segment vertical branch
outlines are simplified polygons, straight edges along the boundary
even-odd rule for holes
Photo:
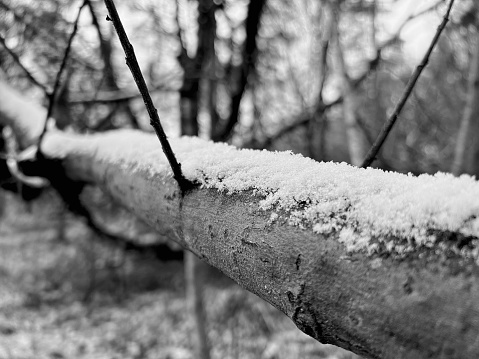
[[[468,82],[466,100],[465,106],[462,115],[461,122],[457,137],[453,162],[451,168],[452,173],[457,176],[462,172],[464,165],[464,160],[467,142],[469,135],[472,119],[478,108],[477,101],[479,90],[479,36],[476,35],[475,44],[471,57],[470,68],[468,78]]]
[[[327,63],[329,49],[332,38],[332,34],[334,29],[334,19],[333,15],[330,10],[330,4],[326,3],[321,10],[322,12],[322,16],[320,20],[323,24],[324,29],[320,37],[320,54],[319,71],[320,79],[318,93],[318,104],[321,104],[322,108],[324,105],[323,92],[326,81],[327,76],[326,75],[328,68],[328,61]]]
[[[385,117],[386,113],[385,109],[383,105],[379,91],[380,85],[379,69],[379,64],[382,60],[382,47],[378,46],[378,42],[376,38],[378,9],[379,5],[378,0],[373,0],[371,11],[370,27],[370,38],[373,54],[374,52],[373,59],[376,60],[376,71],[371,71],[369,92],[372,105],[372,114],[374,123]],[[374,137],[367,131],[367,127],[365,121],[361,121],[361,117],[357,117],[359,126],[369,147],[374,143]],[[383,156],[377,154],[377,157],[380,161],[382,166],[391,167],[386,164]],[[410,21],[406,20],[397,31],[397,34],[399,34],[404,25]],[[415,18],[411,14],[408,18],[409,19]]]
[[[257,43],[256,39],[260,25],[261,15],[265,6],[266,0],[250,0],[246,22],[246,38],[242,53],[242,63],[238,69],[239,73],[239,83],[231,98],[231,108],[229,116],[223,129],[217,131],[213,137],[213,141],[225,141],[230,137],[231,133],[238,121],[240,106],[242,98],[247,86],[249,73],[251,73],[255,66],[257,54]]]
[[[431,54],[435,47],[439,39],[441,34],[449,20],[450,13],[455,0],[451,0],[441,23],[438,28],[434,37],[429,47],[420,64],[416,68],[408,83],[404,92],[393,113],[384,125],[379,135],[373,145],[368,152],[361,166],[361,167],[365,168],[371,165],[371,164],[376,158],[377,153],[378,153],[399,116],[413,89],[422,72],[427,65]]]
[[[370,31],[371,43],[372,48],[378,58],[378,61],[380,61],[381,55],[381,51],[378,49],[376,37],[377,5],[378,7],[377,0],[373,0],[371,14],[371,27]],[[374,71],[372,75],[372,79],[371,98],[374,103],[374,117],[375,119],[379,118],[380,113],[382,112],[380,107],[381,107],[378,89],[378,79],[379,81],[378,71]]]
[[[319,141],[319,146],[316,158],[318,160],[324,160],[326,157],[326,142],[327,120],[327,116],[325,112],[325,107],[323,95],[323,92],[326,82],[328,67],[328,55],[332,39],[332,35],[335,25],[333,15],[330,10],[330,5],[326,3],[321,10],[322,14],[321,20],[324,29],[320,37],[320,50],[319,73],[320,77],[317,98],[317,103],[314,110],[313,116],[309,124],[310,132],[312,132],[311,128],[315,123],[319,123],[318,130],[320,136]]]
[[[178,29],[177,34],[180,45],[180,52],[179,56],[180,60],[183,57],[187,57],[187,52],[186,45],[184,41],[184,36],[185,38],[184,32],[182,29],[180,19],[180,0],[176,0],[176,14],[175,12],[176,21]]]
[[[194,323],[194,333],[192,336],[192,340],[196,359],[210,359],[210,346],[207,331],[207,318],[203,298],[204,278],[202,278],[201,268],[207,266],[195,254],[185,249],[184,254],[184,264],[186,288],[186,294],[188,310]]]
[[[104,0],[110,16],[106,19],[112,21],[126,56],[126,62],[131,72],[141,94],[150,118],[150,124],[153,127],[162,146],[163,151],[168,160],[173,172],[175,178],[182,192],[188,190],[192,184],[183,175],[180,164],[177,160],[172,150],[166,135],[161,124],[157,109],[155,108],[139,66],[133,47],[130,43],[115,6],[113,0]]]
[[[110,39],[105,37],[102,32],[94,6],[91,0],[87,0],[88,7],[92,18],[92,22],[96,30],[99,40],[100,52],[104,65],[104,78],[108,89],[118,91],[119,87],[116,80],[116,72],[113,65],[112,58],[112,48]],[[132,127],[138,129],[140,126],[129,104],[127,103],[123,104],[119,103],[114,103],[114,111],[120,108],[124,109],[131,123]]]
[[[181,26],[179,18],[179,0],[177,0],[177,9],[176,13],[179,39],[181,48],[178,58],[184,72],[183,84],[180,90],[181,135],[198,136],[198,119],[200,90],[206,90],[205,86],[200,87],[200,80],[208,78],[208,63],[215,60],[214,42],[216,34],[215,5],[214,0],[199,0],[198,5],[198,27],[197,34],[198,42],[196,54],[194,58],[189,57],[186,50],[186,45],[183,40]],[[201,274],[201,268],[206,265],[190,251],[184,250],[184,263],[187,307],[193,322],[193,328],[192,339],[195,358],[200,359],[210,359],[210,344],[207,332],[207,320],[203,296],[203,291],[205,284],[205,279]],[[212,91],[209,85],[208,90]]]
[[[68,59],[71,48],[72,43],[78,29],[78,24],[79,20],[82,10],[87,3],[87,0],[84,0],[78,11],[74,24],[72,32],[70,35],[59,70],[56,77],[52,92],[47,96],[49,101],[48,107],[43,129],[39,137],[38,142],[38,150],[40,151],[41,144],[48,127],[48,119],[51,117],[57,94],[59,88],[62,75]]]
[[[106,39],[101,30],[101,28],[93,3],[89,0],[87,0],[88,7],[92,18],[92,23],[96,30],[98,37],[100,49],[101,56],[105,67],[105,79],[106,85],[110,88],[114,90],[119,90],[115,80],[115,72],[114,74],[111,58],[111,54],[112,50],[110,42]]]

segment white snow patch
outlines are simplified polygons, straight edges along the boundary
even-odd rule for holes
[[[391,241],[384,245],[391,251],[401,253],[419,245],[432,247],[436,239],[431,231],[452,231],[468,236],[479,237],[479,183],[472,177],[465,175],[458,178],[446,173],[430,175],[413,176],[373,169],[360,169],[344,163],[319,162],[288,152],[278,152],[238,149],[223,143],[214,143],[190,137],[169,140],[187,179],[200,183],[205,188],[212,188],[230,194],[250,189],[264,198],[259,202],[262,210],[274,210],[270,220],[277,220],[277,213],[286,213],[288,224],[312,228],[315,233],[339,232],[339,240],[351,251],[363,250],[374,251],[380,240],[395,237],[403,241]],[[157,138],[153,135],[130,130],[122,130],[98,136],[97,155],[111,162],[119,157],[125,166],[148,170],[153,175],[171,172]]]

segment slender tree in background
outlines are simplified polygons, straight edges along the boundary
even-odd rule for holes
[[[335,46],[334,51],[336,63],[338,70],[341,84],[342,98],[342,105],[344,122],[347,141],[348,150],[351,164],[356,165],[360,165],[365,154],[364,141],[358,124],[355,94],[351,80],[349,76],[340,38],[340,2],[325,2],[325,8],[333,14],[328,16],[333,16],[335,25],[333,29],[332,38]]]
[[[467,152],[468,146],[471,142],[472,129],[478,129],[478,125],[472,121],[476,121],[479,114],[479,38],[477,31],[473,39],[473,44],[470,56],[470,68],[467,80],[467,90],[464,109],[462,113],[459,130],[457,136],[453,162],[451,168],[451,172],[455,175],[460,175],[464,170],[466,159],[468,154]]]
[[[178,57],[178,61],[183,70],[183,81],[180,91],[180,105],[181,131],[182,135],[198,136],[198,120],[200,105],[198,100],[203,99],[209,114],[211,133],[213,137],[218,132],[218,115],[216,109],[216,102],[215,69],[217,62],[215,49],[216,29],[216,23],[215,14],[218,7],[213,0],[199,0],[198,5],[198,16],[197,49],[193,57],[188,54],[180,20],[180,1],[178,0],[176,12],[180,49]],[[254,71],[254,59],[256,55],[256,40],[263,3],[251,1],[248,6],[248,13],[246,21],[246,29],[247,37],[243,46],[243,54],[242,63],[233,74],[239,77],[240,85],[233,90],[230,113],[226,124],[219,136],[225,138],[230,136],[239,116],[239,107],[246,87],[249,74]],[[194,322],[195,349],[197,357],[203,359],[209,358],[209,343],[207,335],[207,323],[203,301],[203,279],[201,275],[201,269],[204,265],[198,258],[189,251],[185,251],[185,269],[188,306]]]
[[[98,19],[97,10],[94,4],[91,0],[87,0],[87,4],[91,15],[92,21],[97,33],[99,42],[99,52],[104,65],[104,84],[107,91],[119,91],[119,87],[117,83],[117,72],[113,64],[112,57],[112,49],[111,38],[106,37],[103,33],[101,26]],[[96,130],[110,129],[114,127],[113,123],[111,123],[112,116],[117,112],[124,111],[130,121],[133,128],[139,128],[139,123],[128,102],[119,102],[113,104],[113,108],[108,116],[96,126]]]
[[[214,132],[212,138],[215,141],[225,141],[231,137],[234,128],[239,120],[241,102],[247,86],[249,78],[254,75],[258,55],[257,42],[257,38],[261,17],[267,0],[249,1],[245,26],[246,37],[242,45],[241,58],[241,63],[237,65],[233,63],[229,64],[231,76],[228,80],[231,84],[229,91],[230,105],[229,113],[228,117],[224,120],[224,124],[219,123],[217,128],[213,130]],[[236,59],[232,56],[232,62]]]
[[[194,57],[188,56],[185,40],[182,36],[182,26],[180,20],[180,1],[177,0],[176,16],[178,29],[178,37],[180,45],[178,60],[183,70],[183,82],[179,92],[180,96],[179,100],[181,135],[198,136],[199,132],[198,117],[199,113],[200,83],[204,79],[206,64],[211,63],[215,57],[214,42],[216,37],[215,4],[212,0],[198,0],[198,14],[197,49]],[[208,322],[203,301],[203,293],[205,280],[202,269],[206,265],[190,251],[184,250],[184,266],[186,289],[186,299],[188,310],[193,323],[192,344],[195,357],[201,359],[210,359],[210,347],[208,335]]]

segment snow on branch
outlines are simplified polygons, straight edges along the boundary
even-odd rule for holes
[[[479,182],[467,175],[456,178],[450,174],[422,175],[418,177],[374,169],[360,169],[345,163],[319,162],[288,152],[274,152],[235,148],[223,143],[215,143],[192,137],[171,139],[171,146],[181,162],[186,178],[204,188],[214,189],[229,194],[250,191],[262,198],[257,209],[271,212],[271,222],[279,221],[302,228],[308,228],[319,234],[338,233],[338,240],[351,251],[365,250],[369,253],[384,252],[401,255],[423,248],[446,249],[439,240],[443,232],[455,233],[458,241],[468,237],[468,246],[456,249],[461,256],[479,260]],[[133,130],[120,130],[105,134],[79,137],[86,151],[95,152],[98,159],[130,168],[134,171],[147,171],[151,177],[167,177],[170,171],[166,159],[158,145],[155,136]],[[68,150],[61,135],[59,142],[51,141],[46,151],[52,155]]]

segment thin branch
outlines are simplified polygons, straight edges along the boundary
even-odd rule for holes
[[[138,93],[125,93],[120,90],[116,91],[109,91],[101,92],[95,97],[84,97],[80,95],[76,96],[73,95],[71,99],[68,100],[68,103],[72,105],[88,105],[100,103],[119,103],[128,102],[142,97],[142,95]],[[151,92],[176,92],[179,90],[164,86],[159,86],[149,90]]]
[[[400,34],[404,28],[410,21],[415,19],[437,8],[441,4],[440,0],[439,2],[434,4],[419,12],[414,14],[410,14],[400,25],[392,36],[388,39],[384,41],[377,45],[376,49],[376,53],[375,57],[369,60],[366,71],[361,75],[355,79],[351,79],[353,89],[357,89],[361,85],[363,81],[367,79],[370,74],[377,69],[382,59],[382,54],[383,50],[399,41]]]
[[[368,144],[368,145],[372,145],[374,142],[374,136],[371,134],[366,125],[366,121],[359,115],[357,115],[357,122],[359,130],[361,131]],[[388,161],[380,154],[378,154],[378,159],[380,160],[382,169],[390,171],[397,171],[397,170],[394,166],[390,165]]]
[[[102,33],[98,18],[95,11],[94,7],[91,1],[87,0],[87,4],[92,18],[92,23],[96,30],[98,37],[99,44],[101,57],[103,61],[104,67],[104,74],[102,80],[106,80],[106,85],[111,89],[115,90],[119,90],[115,79],[115,75],[111,58],[111,46],[110,42],[106,40]]]
[[[330,46],[333,23],[332,19],[327,16],[324,19],[325,23],[326,21],[325,30],[322,35],[320,40],[321,46],[321,55],[319,63],[319,72],[320,78],[318,92],[318,103],[324,103],[323,92],[326,82],[327,77],[326,74],[328,67],[328,54]]]
[[[109,13],[107,19],[112,21],[126,56],[126,62],[131,72],[139,90],[142,95],[146,108],[150,117],[150,124],[154,129],[159,140],[162,146],[163,151],[168,160],[173,172],[175,178],[182,192],[187,190],[192,186],[191,182],[186,179],[182,173],[181,166],[172,150],[166,135],[161,124],[157,109],[155,108],[144,79],[133,48],[128,38],[114,3],[113,0],[104,0]]]
[[[331,108],[343,102],[343,98],[342,96],[327,104],[319,103],[315,108],[313,112],[308,108],[297,116],[296,120],[290,124],[284,127],[275,134],[265,139],[259,146],[259,148],[268,148],[275,141],[300,127],[308,125],[311,120],[312,116],[316,117]]]
[[[451,0],[441,23],[438,28],[434,37],[424,57],[419,65],[418,65],[409,81],[404,93],[393,113],[384,125],[384,126],[375,142],[367,154],[361,166],[363,168],[369,167],[375,159],[377,154],[381,148],[391,130],[399,116],[413,89],[422,72],[427,65],[431,54],[444,28],[449,20],[449,16],[455,0]]]
[[[4,38],[0,35],[0,42],[5,49],[14,60],[17,64],[25,73],[31,82],[42,89],[45,94],[48,94],[48,90],[46,86],[44,85],[34,77],[32,73],[24,66],[17,54],[10,49],[7,45]]]
[[[48,121],[52,114],[57,94],[59,88],[62,75],[68,59],[71,48],[72,43],[78,29],[78,24],[79,20],[82,10],[85,6],[89,0],[84,0],[81,6],[79,7],[72,31],[69,38],[59,70],[57,74],[52,92],[47,95],[49,102],[46,116],[42,132],[39,137],[38,142],[38,150],[41,151],[41,144],[48,127]]]

